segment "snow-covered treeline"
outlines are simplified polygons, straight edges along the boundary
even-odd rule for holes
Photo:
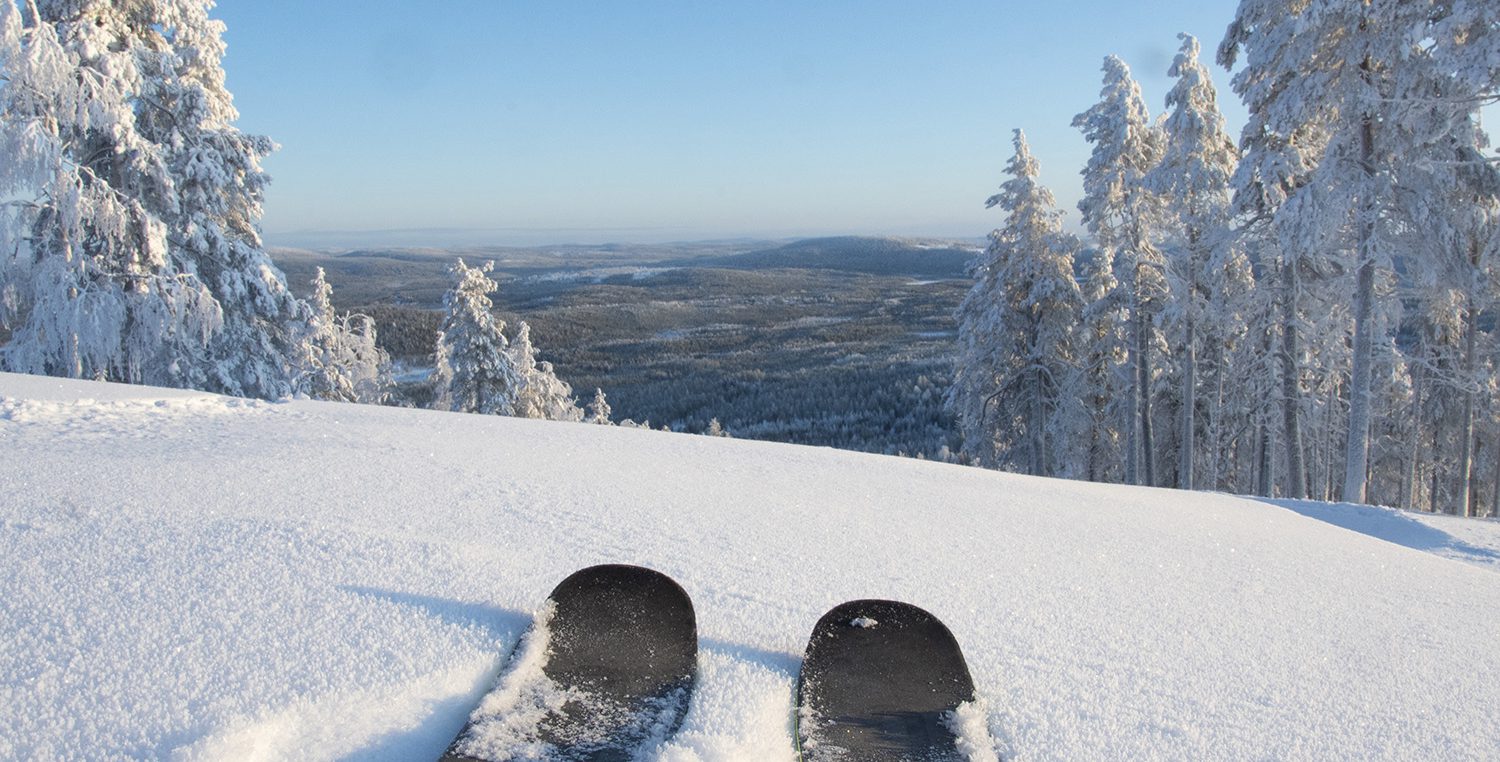
[[[241,133],[222,67],[224,24],[209,17],[210,0],[0,0],[0,361],[0,370],[198,389],[242,396],[277,398],[298,394],[338,401],[385,402],[392,388],[389,358],[377,344],[375,323],[365,315],[334,313],[330,287],[320,268],[306,300],[297,298],[264,250],[257,230],[267,178],[259,161],[276,147],[269,138]],[[457,409],[579,421],[584,415],[547,363],[536,360],[525,323],[512,343],[474,312],[488,278],[460,264],[441,352],[446,406]]]
[[[259,161],[275,147],[270,139],[238,131],[232,97],[224,85],[222,23],[209,18],[210,0],[0,0],[0,326],[0,368],[13,371],[192,388],[268,399],[302,392],[331,399],[377,401],[385,395],[386,359],[375,346],[373,323],[358,316],[334,316],[320,275],[311,303],[296,298],[264,251],[257,230],[267,178]]]
[[[1037,183],[1038,167],[1020,133],[1001,193],[989,199],[1008,213],[975,266],[976,284],[960,310],[959,363],[949,400],[972,462],[1005,469],[1096,480],[1390,504],[1474,515],[1500,515],[1500,201],[1500,161],[1491,153],[1478,110],[1500,97],[1500,7],[1492,3],[1305,0],[1243,0],[1217,53],[1250,117],[1238,142],[1227,135],[1198,40],[1183,34],[1165,114],[1153,120],[1126,64],[1107,57],[1100,100],[1073,120],[1093,147],[1079,209],[1091,240],[1082,244],[1065,232],[1051,195]]]

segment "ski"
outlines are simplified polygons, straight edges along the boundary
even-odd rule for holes
[[[881,600],[858,600],[839,605],[823,616],[815,626],[807,647],[798,682],[797,743],[804,762],[919,760],[929,762],[966,760],[953,726],[954,714],[961,704],[975,700],[974,685],[957,642],[946,626],[928,612],[905,603]]]
[[[521,759],[578,762],[622,762],[633,758],[639,750],[669,737],[682,724],[696,677],[697,640],[695,616],[689,596],[675,581],[657,572],[636,566],[602,565],[575,572],[555,588],[534,625],[513,652],[505,671],[439,762],[502,762]]]

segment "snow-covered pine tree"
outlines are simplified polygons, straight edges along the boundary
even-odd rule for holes
[[[437,339],[434,407],[459,412],[506,415],[515,415],[517,394],[522,383],[521,375],[508,349],[509,343],[503,334],[504,322],[491,314],[492,301],[489,296],[498,286],[487,274],[493,270],[493,261],[478,267],[469,267],[459,258],[450,270],[455,286],[443,296],[446,313]]]
[[[372,319],[362,314],[336,315],[331,302],[332,286],[327,282],[323,268],[318,267],[309,300],[310,316],[300,353],[308,360],[297,385],[314,398],[327,400],[379,404],[387,400],[392,385],[389,356],[376,343],[376,329]]]
[[[1280,463],[1287,449],[1281,427],[1283,410],[1279,405],[1282,380],[1279,347],[1279,253],[1269,235],[1269,225],[1257,224],[1237,228],[1235,243],[1255,265],[1251,275],[1255,285],[1249,292],[1244,307],[1244,339],[1230,358],[1234,376],[1226,376],[1224,408],[1224,431],[1219,439],[1227,457],[1219,488],[1237,494],[1276,495],[1282,470]]]
[[[601,388],[597,388],[592,401],[588,404],[585,422],[593,424],[606,425],[614,425],[611,419],[612,413],[605,394]]]
[[[1250,321],[1260,303],[1255,293],[1257,286],[1247,251],[1225,227],[1223,239],[1210,258],[1205,286],[1211,305],[1201,317],[1205,351],[1201,364],[1200,386],[1206,399],[1203,433],[1197,458],[1207,470],[1199,470],[1199,481],[1211,489],[1227,489],[1231,485],[1223,478],[1234,471],[1242,441],[1239,435],[1253,425],[1254,408],[1263,402],[1263,397],[1251,398],[1243,396],[1245,373],[1258,365],[1254,353],[1256,346],[1250,338]],[[1226,185],[1225,202],[1229,198]]]
[[[1180,417],[1178,432],[1178,487],[1191,490],[1196,484],[1196,468],[1199,368],[1206,344],[1218,359],[1223,357],[1224,332],[1203,331],[1203,321],[1211,315],[1233,317],[1232,308],[1219,300],[1227,294],[1215,293],[1214,284],[1249,280],[1228,240],[1229,182],[1239,157],[1217,105],[1216,92],[1206,68],[1199,61],[1200,46],[1193,36],[1181,33],[1182,46],[1168,74],[1178,80],[1167,96],[1166,145],[1160,162],[1146,177],[1146,186],[1168,199],[1183,240],[1170,268],[1180,331],[1176,342],[1179,355]],[[1234,266],[1241,272],[1231,276],[1214,270],[1217,263],[1219,270]],[[1222,367],[1215,370],[1222,379]]]
[[[1471,108],[1476,91],[1495,92],[1495,11],[1492,3],[1443,3],[1420,0],[1296,0],[1242,0],[1219,51],[1219,63],[1232,69],[1243,54],[1244,66],[1233,78],[1233,87],[1245,101],[1251,115],[1243,134],[1248,160],[1255,168],[1293,156],[1314,166],[1307,185],[1293,193],[1311,196],[1280,211],[1310,216],[1289,227],[1301,233],[1291,245],[1300,250],[1350,251],[1354,285],[1348,301],[1353,304],[1352,364],[1348,372],[1349,420],[1341,498],[1357,502],[1366,498],[1373,402],[1375,348],[1387,340],[1377,335],[1380,272],[1390,272],[1392,226],[1399,223],[1391,211],[1401,185],[1412,186],[1407,174],[1420,168],[1408,161],[1461,127],[1461,120],[1431,119],[1425,112],[1435,98],[1466,100]],[[1469,94],[1452,92],[1466,82]]]
[[[1427,390],[1430,405],[1446,411],[1447,432],[1434,432],[1434,439],[1455,439],[1446,459],[1452,466],[1444,480],[1444,504],[1465,515],[1475,515],[1477,502],[1474,456],[1476,444],[1476,411],[1487,389],[1486,344],[1482,316],[1494,308],[1500,293],[1500,167],[1486,157],[1487,137],[1479,125],[1477,111],[1467,115],[1468,129],[1455,133],[1446,145],[1435,146],[1426,171],[1415,175],[1434,182],[1401,197],[1410,228],[1402,245],[1429,266],[1408,268],[1415,291],[1424,305],[1416,360],[1432,370]],[[1435,116],[1445,118],[1444,107]]]
[[[578,407],[573,397],[571,387],[556,376],[553,366],[550,362],[538,362],[530,337],[529,323],[522,321],[515,338],[510,344],[509,352],[513,364],[520,376],[520,385],[515,394],[514,415],[525,418],[564,421],[582,421],[585,412]]]
[[[1090,340],[1086,357],[1108,357],[1119,331],[1108,323],[1122,314],[1129,322],[1125,329],[1127,378],[1118,383],[1122,393],[1094,391],[1125,400],[1125,480],[1130,483],[1154,483],[1154,467],[1150,403],[1150,381],[1155,375],[1150,349],[1161,340],[1155,321],[1167,296],[1163,259],[1155,243],[1160,212],[1158,198],[1142,189],[1142,179],[1160,159],[1163,141],[1161,131],[1152,124],[1139,88],[1124,61],[1111,55],[1103,63],[1104,80],[1099,102],[1072,120],[1094,147],[1083,175],[1084,196],[1078,205],[1083,221],[1101,252],[1100,266],[1109,263],[1115,268],[1117,286],[1105,294],[1106,275],[1099,267],[1092,270],[1085,284]]]
[[[207,15],[215,0],[158,0],[158,16],[145,22],[148,29],[140,59],[144,79],[137,109],[140,132],[161,149],[176,190],[161,210],[173,253],[183,270],[198,277],[222,308],[222,324],[210,339],[207,358],[192,374],[202,374],[203,382],[194,386],[253,396],[278,396],[293,390],[287,374],[305,360],[299,339],[305,330],[306,307],[293,296],[282,274],[266,254],[257,228],[268,178],[259,161],[277,147],[268,137],[245,134],[233,126],[239,115],[225,86],[223,24]]]
[[[1318,216],[1309,210],[1317,205],[1317,188],[1311,184],[1317,158],[1326,142],[1323,127],[1309,124],[1291,138],[1247,127],[1241,144],[1245,149],[1231,181],[1234,213],[1244,222],[1238,230],[1238,244],[1253,252],[1260,266],[1259,288],[1273,291],[1262,295],[1259,323],[1251,329],[1262,336],[1265,349],[1275,360],[1274,364],[1259,363],[1266,372],[1274,369],[1275,394],[1265,396],[1279,404],[1279,431],[1267,431],[1264,441],[1277,441],[1285,468],[1267,456],[1261,466],[1268,478],[1273,472],[1279,478],[1264,485],[1263,495],[1279,494],[1298,499],[1308,496],[1307,452],[1303,432],[1310,360],[1317,356],[1306,348],[1313,315],[1321,318],[1322,330],[1328,330],[1330,313],[1312,305],[1314,297],[1328,288],[1326,273],[1337,271],[1329,261],[1332,253],[1305,246],[1306,230]]]
[[[1135,422],[1130,403],[1134,398],[1131,382],[1134,376],[1127,365],[1127,293],[1120,289],[1114,273],[1114,257],[1108,249],[1096,248],[1083,266],[1082,306],[1077,334],[1078,363],[1070,378],[1067,397],[1081,407],[1086,420],[1079,434],[1085,459],[1080,476],[1090,481],[1118,481],[1123,475],[1124,448],[1128,443],[1124,433]]]
[[[204,285],[180,270],[168,252],[167,229],[153,208],[174,189],[160,150],[139,133],[133,99],[142,89],[135,39],[126,25],[127,11],[102,2],[78,3],[71,22],[59,19],[65,9],[54,3],[29,4],[25,19],[10,0],[0,2],[0,141],[7,161],[0,162],[0,197],[5,199],[5,215],[0,221],[0,292],[3,296],[3,324],[12,334],[0,353],[0,366],[11,371],[184,386],[172,344],[200,348],[220,325],[220,312]]]
[[[959,349],[949,403],[958,421],[966,454],[982,465],[1048,475],[1071,472],[1078,461],[1071,450],[1077,421],[1068,419],[1061,388],[1074,362],[1074,332],[1082,302],[1073,271],[1073,258],[1079,247],[1077,239],[1065,232],[1051,192],[1037,182],[1039,167],[1020,129],[1014,135],[1015,154],[1005,170],[1011,176],[987,202],[987,207],[999,207],[1007,213],[1006,224],[990,234],[990,244],[974,265],[976,281],[957,311]]]
[[[239,132],[220,64],[222,25],[207,18],[208,0],[37,0],[21,15],[11,0],[0,2],[4,74],[0,95],[0,140],[8,160],[0,170],[0,186],[8,200],[0,228],[4,322],[13,335],[0,352],[0,364],[11,370],[206,389],[233,394],[276,398],[294,391],[294,374],[305,358],[294,357],[308,315],[264,253],[255,230],[265,178],[257,163],[273,144]]]
[[[1431,26],[1422,42],[1431,41],[1431,52],[1440,70],[1451,73],[1451,88],[1443,100],[1460,112],[1467,112],[1480,101],[1494,102],[1500,95],[1500,4],[1478,0],[1458,0],[1457,2],[1431,3],[1433,12],[1429,17]]]

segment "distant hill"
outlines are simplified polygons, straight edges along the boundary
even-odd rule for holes
[[[776,247],[700,261],[696,265],[742,269],[789,268],[835,270],[883,275],[907,275],[929,278],[964,278],[966,265],[976,256],[977,250],[954,242],[875,237],[844,236],[801,240]]]

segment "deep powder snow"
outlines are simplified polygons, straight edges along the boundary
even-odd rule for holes
[[[1225,496],[1058,481],[848,452],[604,427],[310,402],[255,402],[187,392],[0,374],[0,759],[428,759],[438,756],[494,681],[553,586],[574,570],[596,563],[638,563],[674,576],[694,598],[701,638],[699,683],[682,730],[647,754],[657,760],[791,760],[792,701],[800,654],[813,625],[829,607],[854,598],[905,599],[934,613],[951,628],[966,653],[981,699],[956,718],[975,753],[1008,759],[1477,759],[1500,755],[1500,652],[1493,641],[1500,601],[1500,527],[1495,522],[1446,520],[1353,506],[1275,505]]]

